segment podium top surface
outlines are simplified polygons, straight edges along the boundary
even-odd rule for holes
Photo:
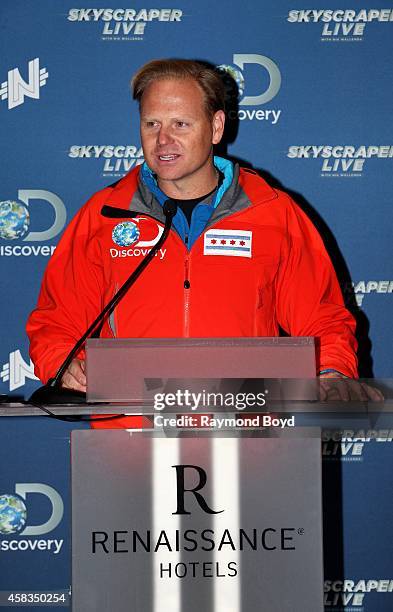
[[[135,347],[156,347],[160,348],[169,347],[181,348],[190,347],[205,347],[209,346],[222,347],[233,347],[264,346],[268,347],[279,346],[287,346],[291,347],[306,346],[314,346],[314,337],[305,337],[205,337],[195,338],[191,337],[187,338],[178,337],[174,338],[88,338],[87,345],[95,348],[111,346],[111,345],[122,348]]]
[[[220,379],[226,380],[278,378],[313,379],[316,372],[314,338],[310,337],[211,337],[207,338],[139,338],[117,339],[88,339],[86,350],[87,402],[126,402],[131,400],[138,404],[151,397],[153,386],[158,391],[167,391],[156,381],[171,380],[194,380],[199,391],[203,391],[203,383],[200,389],[196,380]]]

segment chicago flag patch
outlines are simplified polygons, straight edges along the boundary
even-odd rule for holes
[[[244,257],[252,258],[252,232],[244,230],[233,230],[211,229],[204,234],[204,255],[220,255]]]

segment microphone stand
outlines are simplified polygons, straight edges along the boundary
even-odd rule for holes
[[[41,404],[51,404],[74,403],[79,404],[86,403],[86,393],[70,389],[61,388],[61,380],[66,370],[85,342],[93,333],[106,316],[109,316],[114,309],[145,269],[166,240],[172,225],[172,221],[177,211],[177,204],[169,199],[163,204],[163,210],[165,217],[165,224],[163,233],[157,242],[108,303],[79,339],[67,356],[54,377],[50,379],[46,384],[36,390],[28,400],[30,403]]]

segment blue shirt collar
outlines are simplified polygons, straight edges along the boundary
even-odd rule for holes
[[[223,195],[232,183],[233,177],[233,165],[230,161],[214,155],[213,161],[216,168],[223,173],[224,179],[215,196],[215,198],[211,205],[215,209],[221,200]],[[141,169],[141,179],[153,194],[161,205],[161,207],[168,198],[168,197],[159,187],[156,179],[153,173],[146,163],[144,162]]]
[[[217,191],[212,202],[209,204],[202,202],[197,205],[192,213],[191,228],[182,210],[178,208],[177,212],[173,219],[173,225],[179,235],[189,249],[203,231],[213,211],[219,204],[225,192],[231,184],[233,179],[234,169],[232,162],[221,157],[215,156],[213,160],[216,168],[223,173],[224,179],[220,187]],[[141,168],[141,179],[162,206],[168,197],[159,187],[156,179],[153,173],[145,161]]]

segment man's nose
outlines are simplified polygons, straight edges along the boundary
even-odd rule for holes
[[[164,146],[173,142],[173,138],[170,132],[170,127],[165,126],[161,126],[161,127],[157,134],[157,144]]]

